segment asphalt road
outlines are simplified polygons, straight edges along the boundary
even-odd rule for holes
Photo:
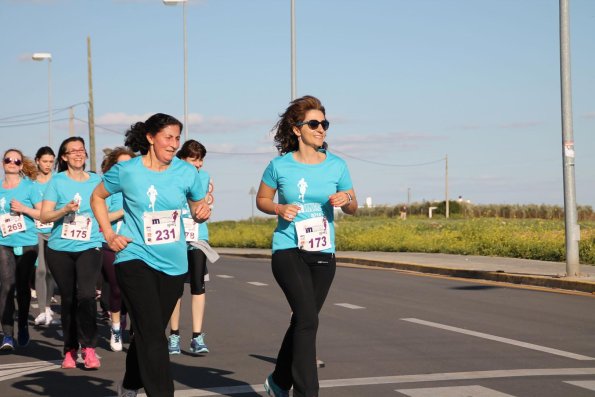
[[[502,397],[595,396],[595,298],[586,294],[565,294],[405,273],[393,270],[340,267],[320,319],[318,355],[327,365],[319,370],[321,396]],[[212,353],[195,357],[188,353],[190,336],[189,291],[185,293],[182,324],[183,354],[171,359],[176,384],[176,396],[263,396],[262,380],[272,371],[276,354],[289,319],[289,307],[270,273],[269,260],[223,257],[210,267],[211,280],[207,286],[206,341]],[[99,350],[103,366],[97,371],[59,369],[61,345],[59,326],[32,328],[32,342],[27,348],[0,355],[0,396],[55,396],[78,395],[103,397],[115,395],[115,384],[122,378],[125,354],[108,351],[108,327],[102,323]]]

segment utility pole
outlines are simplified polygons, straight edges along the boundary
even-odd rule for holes
[[[567,277],[576,277],[580,276],[579,254],[578,243],[580,239],[580,228],[577,222],[577,213],[575,183],[575,152],[573,136],[572,113],[571,82],[570,49],[569,14],[569,0],[560,0],[560,55],[562,126],[562,141],[564,196],[565,222],[566,262]]]
[[[72,105],[69,109],[69,136],[72,137],[73,137],[75,133],[74,124],[74,110]]]
[[[292,102],[297,97],[296,82],[296,47],[295,16],[295,0],[291,0],[291,98]]]
[[[448,177],[448,156],[446,153],[445,160],[445,215],[448,220],[449,217],[449,206]]]
[[[87,36],[87,46],[88,80],[89,99],[88,114],[89,136],[90,164],[91,171],[96,171],[95,127],[94,124],[94,103],[93,96],[92,73],[92,68],[91,45],[91,40],[89,36]]]
[[[252,213],[251,214],[251,221],[254,222],[254,213],[255,197],[252,197],[256,195],[256,193],[257,193],[254,187],[251,187],[249,191],[249,195],[251,196]]]

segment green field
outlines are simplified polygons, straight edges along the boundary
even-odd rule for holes
[[[410,217],[406,220],[390,217],[359,216],[355,217],[344,216],[336,221],[336,238],[337,250],[442,253],[470,255],[496,256],[555,261],[565,261],[564,221],[560,220],[490,218],[440,219],[429,219],[425,217]],[[252,221],[237,221],[214,222],[209,224],[210,243],[215,247],[270,248],[272,233],[276,224],[274,219],[257,218]],[[581,221],[581,239],[579,243],[580,261],[585,264],[595,264],[595,221]]]

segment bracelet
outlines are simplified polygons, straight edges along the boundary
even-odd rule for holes
[[[346,192],[345,193],[348,197],[348,202],[351,203],[353,199],[350,193]]]

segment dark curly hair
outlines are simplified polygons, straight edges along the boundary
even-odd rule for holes
[[[161,113],[156,113],[150,117],[144,122],[138,122],[132,125],[126,132],[125,146],[134,152],[139,152],[143,155],[145,155],[149,152],[150,145],[145,135],[148,133],[154,136],[164,128],[171,125],[178,125],[181,133],[183,129],[183,124],[173,116]]]
[[[299,146],[298,139],[293,130],[294,124],[304,121],[305,114],[311,110],[319,110],[326,116],[325,109],[320,100],[313,96],[307,95],[292,101],[284,113],[280,114],[280,119],[272,129],[275,133],[274,139],[276,147],[280,155],[290,152],[298,150]]]
[[[68,143],[73,142],[81,142],[85,147],[85,140],[81,137],[69,137],[62,142],[59,148],[58,154],[56,160],[55,168],[58,172],[62,172],[68,170],[68,165],[66,161],[62,158],[66,153],[66,147]],[[87,156],[86,149],[85,151],[85,156]],[[83,169],[86,167],[83,165]]]

